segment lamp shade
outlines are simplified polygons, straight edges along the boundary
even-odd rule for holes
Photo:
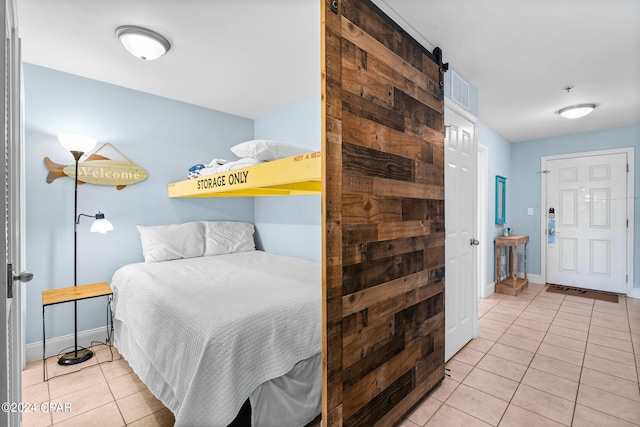
[[[90,232],[97,232],[103,234],[114,229],[114,228],[110,221],[108,221],[103,213],[100,212],[95,215],[95,221],[91,224]]]
[[[90,231],[91,232],[97,232],[103,234],[114,229],[114,228],[110,221],[107,220],[103,218],[104,219],[96,219],[91,226]]]
[[[80,152],[85,153],[89,151],[94,148],[97,142],[96,139],[80,135],[70,134],[60,134],[58,137],[59,142],[63,147],[69,151],[74,152]]]
[[[169,41],[161,35],[149,29],[131,25],[120,26],[116,30],[116,34],[120,41],[129,53],[143,60],[154,60],[167,53],[171,47]]]
[[[595,104],[580,104],[563,108],[558,111],[558,114],[565,118],[572,119],[580,118],[586,116],[594,110],[596,106]]]

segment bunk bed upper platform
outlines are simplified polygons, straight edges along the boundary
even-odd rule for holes
[[[320,194],[321,190],[321,157],[320,152],[315,152],[288,157],[222,173],[168,184],[168,196],[172,198],[203,197],[245,197]]]

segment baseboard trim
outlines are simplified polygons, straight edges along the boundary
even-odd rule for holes
[[[46,341],[46,358],[56,355],[62,350],[66,348],[73,347],[74,343],[74,335],[72,334],[53,338]],[[92,341],[104,342],[106,339],[106,329],[104,326],[95,329],[84,331],[78,333],[78,346],[90,347]],[[27,362],[29,362],[42,359],[43,344],[41,342],[30,343],[25,346],[25,358]]]
[[[491,283],[486,284],[482,290],[480,297],[482,298],[486,298],[490,296],[495,293],[495,282],[491,282]]]
[[[634,287],[630,289],[627,294],[627,297],[636,299],[640,299],[640,288],[636,287]]]
[[[546,284],[546,282],[541,275],[535,274],[528,274],[528,279],[530,283],[535,284]]]

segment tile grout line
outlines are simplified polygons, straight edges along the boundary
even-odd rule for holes
[[[580,369],[580,374],[578,380],[578,388],[576,389],[576,393],[574,405],[571,418],[571,425],[573,425],[578,404],[577,400],[582,384],[582,378],[586,356],[587,347],[589,342],[589,336],[591,328],[591,322],[593,318],[593,314],[595,305],[595,298],[592,306],[591,311],[589,325],[587,332],[587,336],[586,339],[584,352]]]
[[[590,311],[591,313],[589,317],[589,327],[587,331],[587,341],[585,341],[585,349],[583,355],[583,359],[582,363],[580,367],[580,377],[577,383],[578,387],[576,391],[575,401],[571,402],[570,400],[562,398],[562,397],[553,395],[556,397],[567,401],[573,403],[573,408],[571,424],[569,425],[573,424],[573,420],[575,413],[575,412],[577,405],[577,397],[579,389],[581,383],[580,379],[581,379],[584,362],[584,358],[586,357],[586,346],[588,342],[588,338],[591,324],[591,320],[594,309],[595,303],[595,299],[593,299],[593,304],[591,304],[591,309]],[[530,367],[531,362],[535,357],[538,353],[538,350],[540,346],[546,337],[549,333],[549,329],[553,324],[553,322],[557,316],[557,315],[560,311],[560,309],[565,301],[567,301],[565,295],[560,301],[562,302],[556,311],[556,313],[553,317],[549,326],[545,332],[542,340],[533,354],[534,356],[527,366],[527,370],[523,376],[523,379],[529,369],[535,369]],[[522,309],[521,314],[525,311],[544,290],[544,286],[538,293],[536,293],[535,297],[531,299],[527,305]],[[520,406],[512,402],[513,397],[517,391],[517,388],[516,391],[507,404],[519,407],[521,407]],[[552,421],[557,422],[557,421],[545,416],[541,414],[535,413],[538,415],[544,418],[548,419]],[[500,302],[496,303],[489,311],[490,311],[501,302],[501,301],[505,299],[503,298]],[[540,390],[535,387],[531,387],[534,389],[547,393],[549,393],[544,390]],[[502,338],[502,336],[508,332],[506,331],[502,333],[498,339]],[[518,383],[518,389],[522,383],[522,378]],[[509,344],[503,344],[503,345],[518,349],[516,348],[518,347],[514,347],[507,345]],[[503,417],[506,412],[506,409],[500,420],[501,423]],[[515,320],[510,324],[512,327],[515,322]],[[493,345],[489,348],[489,349],[485,355],[486,355]],[[552,357],[551,359],[558,360],[558,359]],[[526,408],[521,408],[523,409],[528,411],[528,409]],[[516,319],[520,318],[520,314]],[[493,343],[498,342],[497,340]],[[477,369],[481,369],[483,368],[479,368]],[[572,328],[567,328],[570,329]],[[474,368],[476,367],[475,365]],[[508,405],[507,408],[508,410]]]
[[[556,319],[559,312],[562,306],[566,300],[566,295],[560,300],[561,302],[547,329],[544,333],[544,335],[538,347],[534,353],[534,356],[531,361],[527,367],[527,371],[525,371],[525,375],[531,369],[538,370],[529,366],[533,360],[538,353],[538,351],[545,339],[550,333],[549,330],[553,324],[554,320]],[[538,389],[535,387],[526,384],[524,385],[540,391],[550,394],[554,396],[565,400],[570,401],[559,396],[555,396],[547,391]],[[536,414],[548,419],[549,419],[555,422],[559,422],[541,414]],[[573,411],[575,411],[576,402],[574,399],[573,404]],[[560,360],[553,357],[545,356],[555,360]],[[557,375],[548,373],[544,371],[540,371],[548,374],[553,375],[557,377]],[[585,352],[586,350],[586,341],[585,343]],[[573,413],[572,416],[572,420],[571,425],[573,421]],[[577,397],[577,389],[576,391],[576,399]],[[517,407],[519,405],[513,404]],[[545,285],[544,289],[548,286]],[[578,388],[579,386],[579,380],[578,382]],[[519,383],[522,384],[522,381]],[[584,360],[584,353],[583,358]],[[570,329],[572,328],[567,328]],[[555,334],[550,334],[553,335]],[[581,368],[582,370],[582,365]],[[524,379],[524,374],[523,377]],[[525,409],[527,408],[522,408]]]
[[[47,391],[48,403],[52,402],[51,401],[51,392],[49,379],[48,378],[46,382],[47,386]],[[51,411],[49,411],[48,415],[50,423],[48,424],[53,427],[53,419]],[[46,365],[46,358],[44,362]]]
[[[571,421],[571,425],[574,422],[578,404],[577,399],[580,388],[583,384],[582,378],[584,374],[586,355],[586,348],[589,343],[589,339],[592,334],[592,320],[595,319],[594,315],[596,311],[603,314],[610,315],[614,315],[617,313],[613,313],[606,307],[596,306],[596,299],[590,298],[583,302],[588,302],[590,299],[590,303],[584,304],[577,302],[575,303],[583,305],[580,307],[576,306],[575,308],[580,310],[589,312],[588,316],[584,316],[584,313],[574,313],[562,309],[563,307],[570,308],[570,306],[575,304],[565,304],[569,302],[574,302],[574,299],[568,300],[563,296],[556,301],[559,303],[558,307],[553,310],[555,314],[552,317],[550,324],[546,328],[542,335],[541,341],[539,342],[537,347],[533,354],[532,361],[538,353],[540,346],[548,336],[555,336],[562,337],[562,335],[553,334],[550,329],[556,319],[565,319],[561,317],[558,317],[561,311],[566,314],[571,314],[584,317],[588,319],[586,331],[582,331],[585,335],[585,341],[582,343],[584,347],[582,349],[582,359],[580,364],[579,377],[576,381],[571,379],[571,381],[577,385],[573,401],[561,396],[556,396],[544,390],[533,387],[532,388],[549,394],[557,398],[568,401],[572,404]],[[486,328],[496,333],[495,337],[495,341],[480,337],[485,341],[489,341],[491,344],[482,351],[483,355],[475,363],[471,365],[465,361],[456,359],[456,362],[464,365],[468,365],[469,371],[463,376],[458,384],[447,397],[447,398],[442,401],[434,399],[437,403],[437,408],[428,418],[421,420],[421,424],[427,425],[441,409],[449,400],[453,394],[475,369],[492,374],[496,375],[501,378],[510,379],[494,372],[484,370],[484,369],[478,366],[485,357],[499,340],[507,334],[509,329],[525,311],[538,302],[545,302],[537,298],[543,295],[544,287],[542,287],[539,291],[534,294],[533,298],[529,299],[527,303],[519,310],[519,314],[510,322],[504,322],[502,318],[498,320],[492,319],[491,320],[507,324],[509,327],[502,332],[491,328]],[[499,299],[495,302],[484,304],[484,313],[477,318],[481,319],[506,301],[504,297]],[[621,323],[627,323],[629,328],[631,325],[631,313],[629,309],[628,299],[625,299],[625,304],[624,308],[627,312],[626,320]],[[479,392],[483,393],[505,402],[503,399],[490,393],[477,388],[472,385],[464,383],[464,385]],[[461,410],[454,406],[453,408],[475,419],[485,422],[485,421],[473,415],[466,410]],[[597,410],[593,410],[605,416],[622,421],[622,419],[616,416]],[[639,357],[634,350],[634,358],[636,365],[636,375],[640,378],[640,372],[637,365]],[[511,404],[516,407],[521,408],[526,411],[530,409],[520,407],[512,402],[515,391],[507,403],[507,410]],[[536,415],[553,422],[558,422],[558,421],[532,411]],[[555,346],[568,351],[578,351],[571,347]],[[516,393],[519,387],[523,385],[522,380],[524,376],[517,383]],[[531,369],[535,369],[531,367],[532,360],[526,366],[526,372]],[[515,350],[520,348],[504,343],[500,343],[507,347],[513,347]],[[506,409],[498,422],[499,423],[503,421],[506,413]],[[551,359],[562,363],[562,360],[555,357],[548,357]],[[557,375],[544,371],[540,371],[546,374],[552,375],[557,377]],[[616,349],[616,346],[611,347],[607,345],[602,345],[607,348]],[[565,320],[580,323],[584,323],[579,321],[568,319]],[[633,350],[634,346],[633,338],[632,338],[630,342]],[[565,329],[574,330],[572,327],[564,326]],[[606,392],[606,390],[602,390],[598,387],[595,388],[599,391]],[[604,326],[598,326],[607,329],[612,329]],[[591,305],[589,309],[586,308],[587,305]],[[577,364],[571,363],[571,365],[579,366]],[[495,311],[495,313],[502,313],[499,311]],[[528,300],[523,298],[522,301],[526,301]],[[545,313],[536,313],[539,314],[544,315]],[[577,333],[580,329],[575,329]],[[536,314],[533,310],[532,313]],[[615,322],[615,320],[610,321]],[[527,351],[529,350],[521,349]]]
[[[636,352],[636,346],[633,340],[633,333],[631,329],[631,320],[629,310],[628,298],[625,297],[625,304],[627,311],[627,321],[629,325],[630,333],[631,345],[631,349],[633,354],[636,370],[636,378],[640,389],[640,361]]]
[[[123,414],[113,392],[112,386],[104,373],[101,366],[100,368],[101,372],[105,379],[108,387],[111,394],[117,410],[121,417],[123,422],[123,426],[127,427],[127,424]],[[112,360],[111,363],[115,362],[117,360]]]
[[[99,363],[97,363],[91,366],[84,367],[76,371],[72,372],[63,375],[61,376],[67,375],[71,375],[76,374],[81,372],[95,367],[99,370],[101,375],[102,375],[105,382],[108,386],[107,380],[103,373]],[[111,402],[108,402],[104,404],[72,416],[59,422],[66,422],[76,417],[80,416],[103,406]],[[87,388],[91,387],[96,384],[78,389],[74,389],[74,391],[59,397],[62,398],[68,395]],[[51,427],[56,427],[52,420]],[[97,361],[97,357],[94,352],[94,357],[96,357],[96,363]]]
[[[523,376],[518,383],[516,390],[509,400],[508,402],[501,399],[497,397],[483,391],[475,388],[466,384],[466,386],[478,391],[486,394],[490,396],[494,397],[507,403],[507,406],[498,421],[498,426],[503,419],[505,413],[509,406],[509,405],[513,405],[521,408],[522,407],[513,403],[512,402],[513,397],[522,383],[522,379],[530,367],[531,362],[537,353],[538,348],[542,344],[542,340],[537,348],[535,352],[532,352],[534,357],[533,356],[530,362],[526,365],[520,365],[522,366],[526,366],[527,370]],[[480,362],[488,353],[496,342],[498,344],[498,340],[507,333],[506,329],[491,346],[487,350],[482,358],[473,366],[471,371],[465,375],[458,385],[454,391],[459,387],[467,377],[472,370],[475,369]],[[524,307],[514,321],[513,321],[508,325],[513,326],[515,322],[520,316],[531,304],[540,294],[545,288],[544,285],[535,295],[534,297],[530,299],[528,303]],[[502,298],[500,301],[493,305],[493,307],[485,312],[482,317],[502,302],[506,298]],[[464,411],[460,411],[479,420],[484,422],[485,421],[480,419]],[[535,414],[550,420],[556,422],[558,422],[541,414]],[[555,318],[555,315],[547,328],[547,332],[551,325],[551,324]],[[451,395],[441,404],[445,404],[446,402],[451,396],[453,393],[452,391]],[[513,347],[506,344],[502,344],[502,345],[517,349],[517,347]],[[564,302],[565,296],[560,300]],[[556,310],[556,316],[559,310],[560,309]],[[495,374],[501,377],[503,375]],[[574,411],[575,409],[575,401],[574,403]],[[543,340],[547,333],[546,331]],[[478,369],[483,370],[483,369],[478,367]],[[459,361],[459,363],[465,363],[460,361]],[[429,419],[430,419],[434,416],[432,415]],[[521,409],[528,410],[526,408]],[[498,356],[492,356],[497,357]],[[545,390],[539,390],[544,391]],[[505,323],[507,322],[502,322]],[[516,363],[518,362],[513,362]],[[489,371],[484,371],[487,372]],[[507,377],[502,377],[505,378]],[[536,387],[531,387],[534,388]],[[566,400],[568,399],[563,399]]]
[[[446,401],[453,395],[460,385],[462,385],[464,380],[466,379],[470,372],[472,372],[482,360],[499,340],[505,332],[503,332],[498,338],[487,350],[481,358],[477,361],[475,365],[473,365],[471,370],[462,378],[458,385],[446,399],[442,402],[441,407],[446,404]],[[504,297],[503,297],[481,316],[480,316],[478,320],[483,317],[492,310],[504,300]],[[454,407],[456,409],[486,424],[486,422],[467,412]],[[466,386],[477,390],[474,388],[465,384]],[[428,419],[430,420],[435,414],[435,413]],[[499,424],[502,419],[502,415],[498,423]],[[511,322],[510,326],[514,322]],[[500,323],[505,323],[504,321]],[[477,391],[483,392],[479,390]],[[428,424],[428,422],[424,425]],[[493,319],[488,319],[491,320]],[[487,328],[490,329],[492,328]],[[464,362],[459,362],[462,363]],[[477,368],[480,369],[482,368]],[[506,413],[506,408],[505,411]]]
[[[585,349],[583,355],[582,363],[580,367],[580,375],[578,381],[578,388],[576,391],[576,398],[573,404],[573,410],[571,424],[569,425],[573,425],[573,421],[575,417],[575,413],[578,404],[577,399],[579,392],[579,390],[582,384],[582,375],[584,368],[584,361],[586,357],[586,347],[589,342],[589,337],[591,329],[591,319],[593,319],[593,314],[596,310],[595,309],[595,299],[593,299],[593,303],[591,307],[590,313],[590,319],[586,333],[587,333],[587,338],[585,342]],[[598,412],[612,417],[618,419],[623,420],[616,416],[602,412],[603,411],[596,411]],[[625,300],[625,309],[627,309],[627,321],[630,327],[630,320],[628,317],[628,308],[626,304],[626,298]],[[563,304],[561,304],[557,311],[558,313]],[[600,389],[596,387],[596,389],[600,391],[605,391]],[[563,299],[563,303],[568,300]],[[545,332],[545,337],[549,332]],[[606,313],[605,311],[601,313]],[[557,360],[559,359],[551,358]],[[544,417],[548,419],[548,417]],[[554,318],[555,320],[555,315]],[[540,390],[543,391],[545,390]],[[568,399],[563,399],[566,400]]]
[[[134,420],[129,423],[127,423],[119,405],[118,406],[118,401],[133,395],[139,393],[143,392],[145,390],[140,390],[123,397],[120,399],[116,399],[109,381],[105,376],[106,381],[115,403],[117,409],[120,414],[123,421],[123,426],[126,427],[147,417],[162,411],[162,410],[167,409],[163,403],[163,407],[158,410],[142,416]],[[132,374],[138,378],[134,371],[127,373],[111,378],[112,380],[126,376]],[[113,362],[120,360],[126,360],[123,358],[119,359],[114,359]],[[148,390],[148,389],[145,384],[145,389]]]
[[[103,378],[93,374],[92,378],[100,383],[104,382],[107,386],[112,397],[112,400],[80,413],[76,414],[58,422],[54,423],[51,411],[47,415],[48,420],[46,425],[52,427],[97,409],[101,408],[114,402],[123,422],[122,426],[131,425],[126,423],[125,419],[114,393],[112,386],[103,369],[102,365],[112,361],[106,361],[104,362],[94,363],[93,365],[81,368],[77,370],[59,375],[49,380],[59,377],[72,376],[96,367]],[[46,384],[46,402],[52,402],[52,394],[50,381],[39,381]],[[147,417],[163,411],[167,408],[163,404],[163,407],[157,410],[144,415],[131,422],[137,422]],[[85,389],[93,386],[94,384],[77,389],[74,389],[63,395],[59,396],[59,399],[63,399],[68,395]],[[113,380],[124,376],[128,373],[111,378]],[[119,359],[114,359],[113,363],[124,358],[120,357]]]
[[[515,391],[507,403],[508,403],[507,407],[500,418],[498,425],[502,422],[504,416],[510,405],[513,405],[522,409],[530,411],[526,408],[523,408],[516,404],[511,402],[522,384],[524,377],[530,368],[531,363],[537,354],[538,350],[545,338],[548,330],[553,322],[562,304],[561,304],[556,311],[556,315],[554,315],[548,327],[543,338],[538,345],[535,352],[533,352],[533,356],[526,366],[526,369],[519,381]],[[523,309],[518,317],[523,313],[540,294],[542,292],[546,289],[546,285],[544,285],[529,302]],[[529,411],[550,420],[556,422],[558,422],[541,414],[535,413],[537,412]],[[564,302],[565,298],[563,296],[562,301]]]
[[[629,317],[629,308],[627,302],[628,300],[626,296],[619,296],[625,299],[625,307],[627,315],[626,321],[629,327],[629,332],[631,341],[632,349],[634,351],[633,342],[631,328],[631,321]],[[623,419],[611,414],[605,413],[601,411],[593,409],[596,411],[604,414],[616,419],[620,420],[624,422],[630,422],[627,420]],[[639,375],[638,372],[637,357],[633,351],[634,360],[636,364],[636,379]],[[606,390],[602,390],[593,386],[589,386],[594,388],[599,391],[606,392]],[[613,394],[618,397],[627,398],[625,397],[617,394]],[[613,329],[602,326],[601,326],[602,328]],[[640,380],[638,383],[640,388]],[[586,349],[585,351],[585,358],[586,356]],[[594,306],[595,308],[595,301]],[[581,374],[582,376],[582,369]],[[577,401],[576,404],[577,407]],[[606,312],[601,312],[604,313]],[[611,313],[606,313],[609,314]],[[611,347],[606,347],[609,348]]]

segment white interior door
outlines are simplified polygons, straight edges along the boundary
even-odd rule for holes
[[[547,216],[552,208],[555,214],[555,233],[551,233],[547,240],[547,283],[620,293],[626,293],[627,267],[627,153],[616,153],[615,154],[597,155],[551,160],[547,161],[547,198],[546,202]]]
[[[445,137],[445,229],[446,233],[445,248],[446,269],[445,292],[445,360],[449,359],[473,338],[476,320],[477,292],[476,282],[474,278],[476,237],[475,232],[475,192],[477,187],[475,183],[476,155],[477,150],[473,124],[447,107],[445,113],[446,132]]]

